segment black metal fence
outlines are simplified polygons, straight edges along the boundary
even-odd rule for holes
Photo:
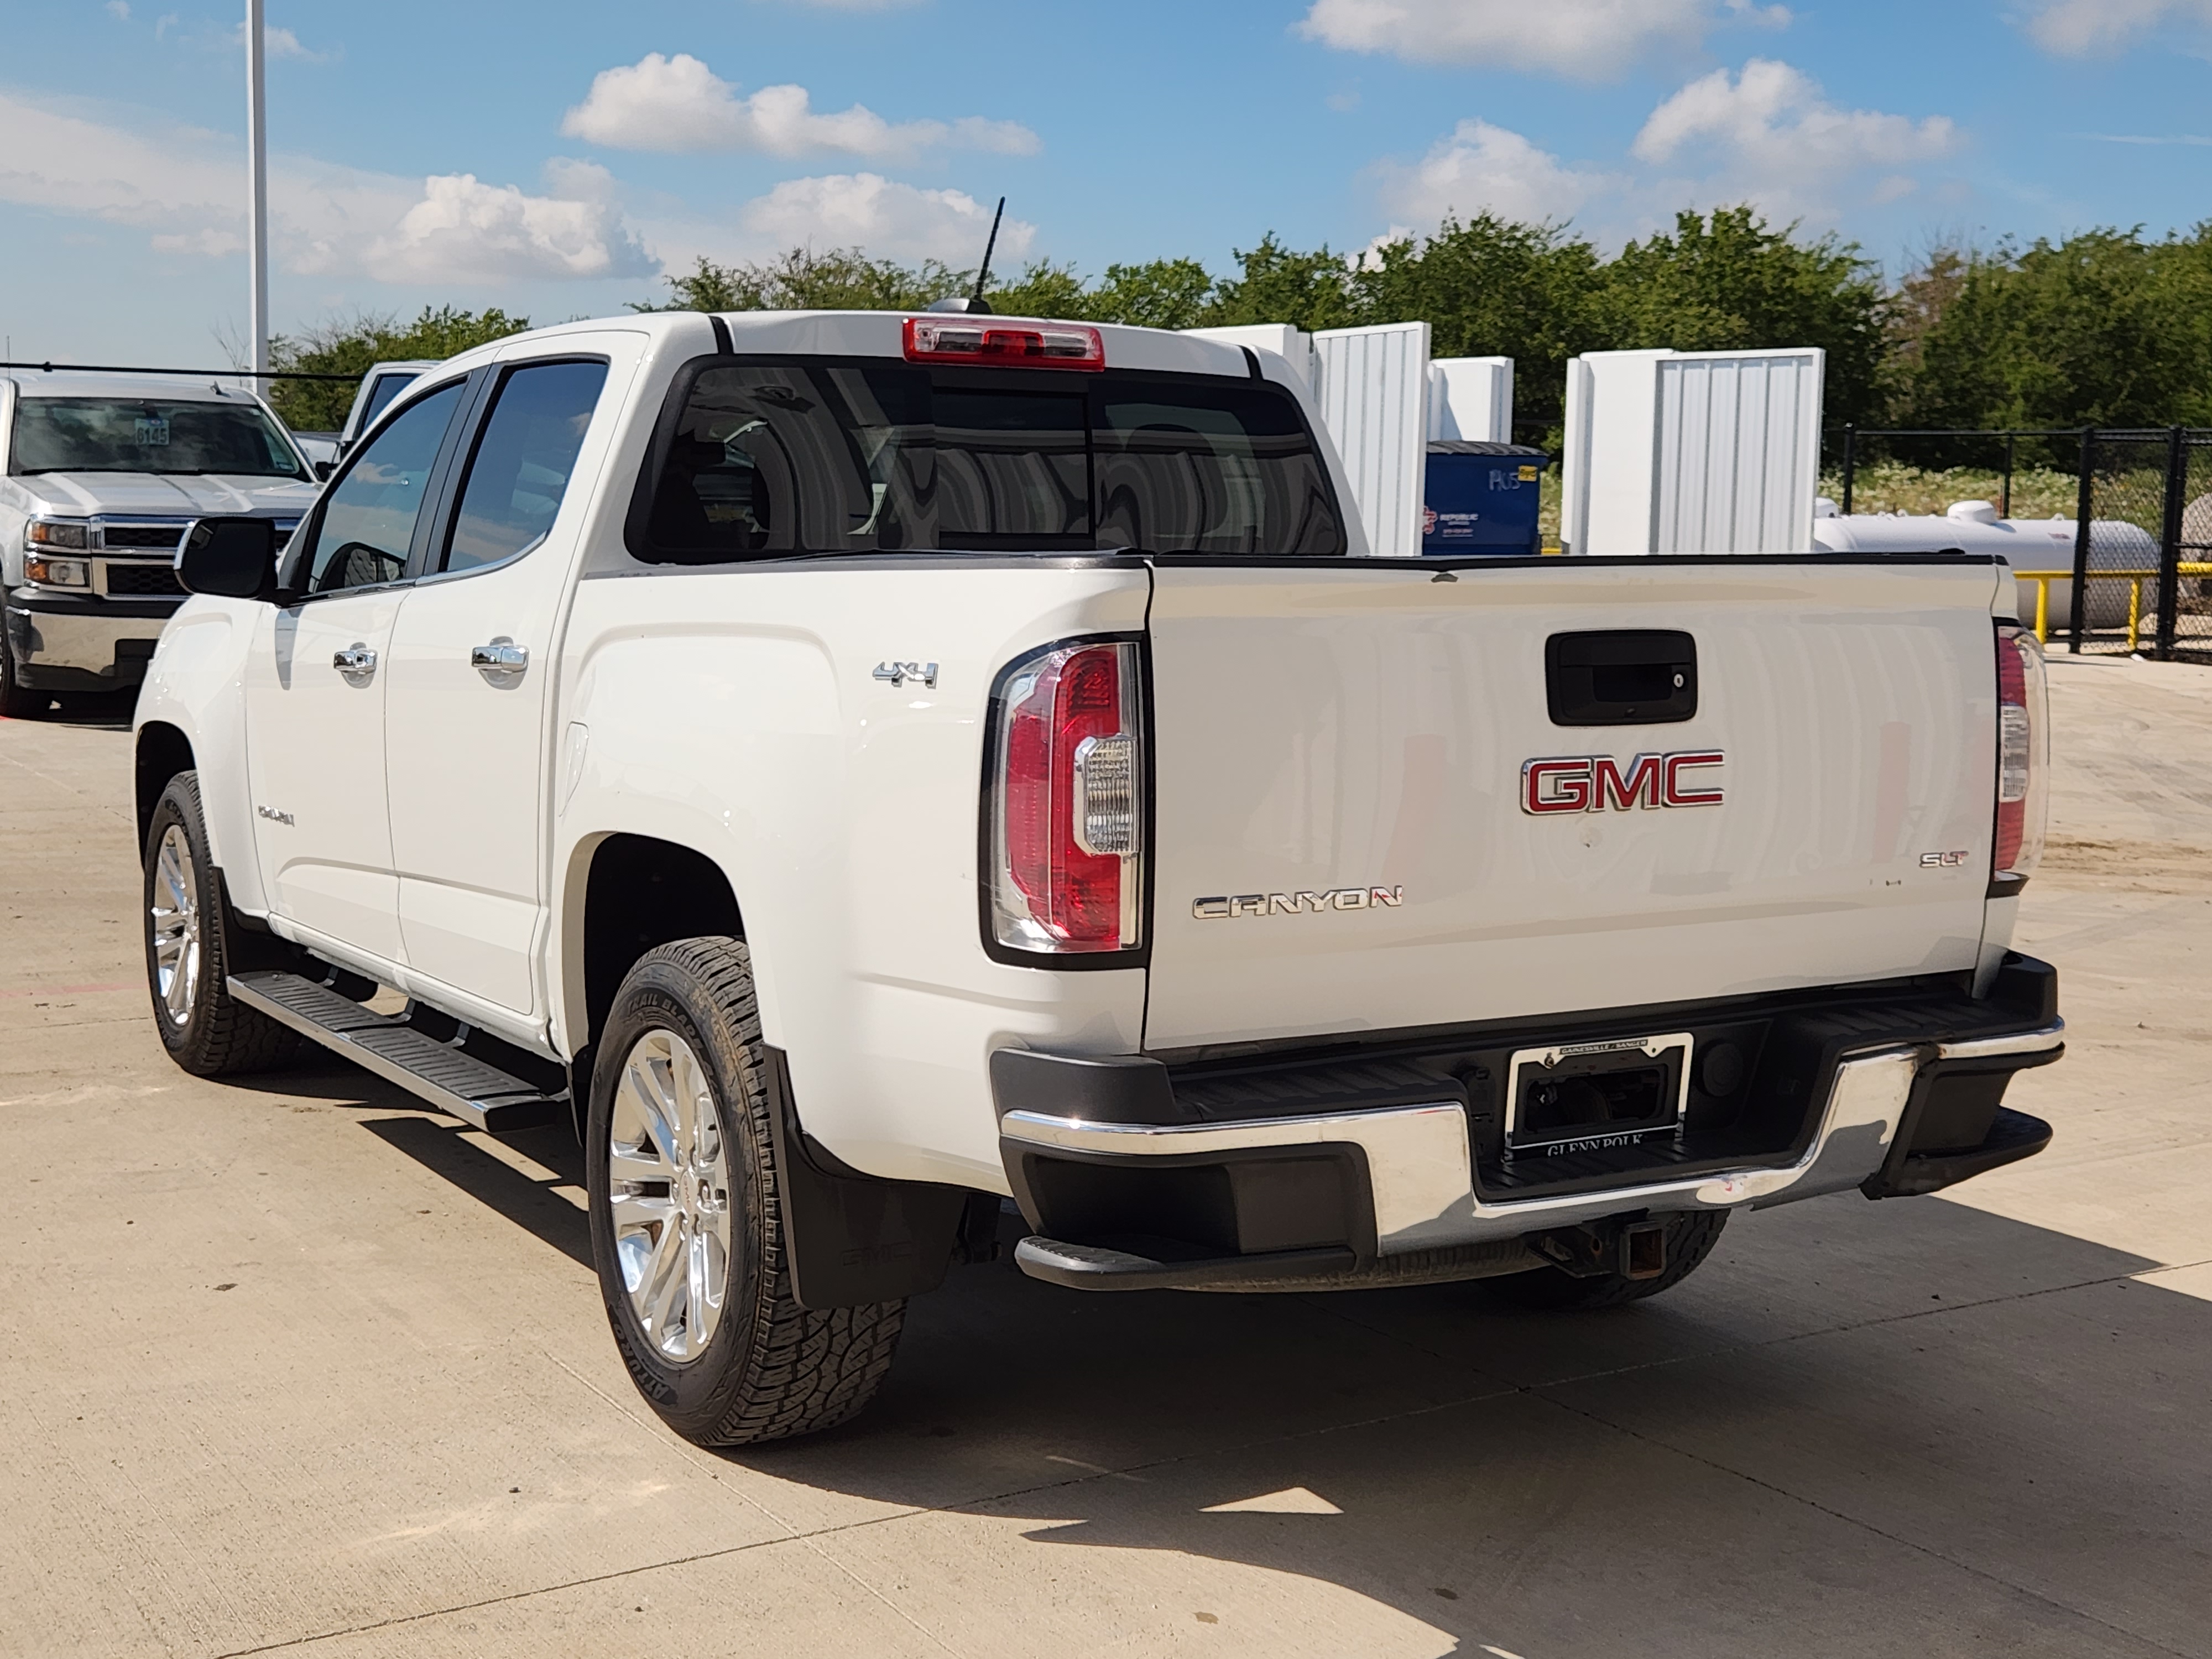
[[[2140,653],[2158,658],[2212,661],[2212,429],[1865,429],[1845,426],[1830,438],[1830,453],[1841,475],[1838,508],[1847,515],[1856,509],[1861,470],[1872,460],[1904,460],[1932,471],[1979,465],[1998,480],[1998,516],[2013,517],[2014,481],[2023,465],[2036,468],[2047,483],[2053,469],[2072,474],[2072,558],[2015,564],[2040,633],[2076,653]]]

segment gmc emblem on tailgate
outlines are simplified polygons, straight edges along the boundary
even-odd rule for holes
[[[1723,804],[1723,788],[1717,781],[1686,778],[1684,774],[1723,765],[1725,757],[1722,751],[1680,751],[1639,755],[1625,765],[1607,756],[1536,758],[1523,763],[1522,802],[1523,811],[1538,815],[1620,810],[1700,806]]]

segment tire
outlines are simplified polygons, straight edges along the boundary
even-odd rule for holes
[[[231,997],[226,979],[239,954],[240,925],[227,904],[220,876],[210,854],[196,774],[187,771],[170,780],[151,816],[144,849],[142,913],[149,993],[157,1030],[170,1056],[180,1067],[198,1076],[215,1077],[276,1069],[295,1061],[307,1044],[296,1032]]]
[[[1703,1262],[1717,1243],[1729,1217],[1729,1212],[1677,1212],[1664,1216],[1666,1267],[1661,1275],[1638,1280],[1616,1273],[1579,1278],[1551,1266],[1481,1281],[1489,1295],[1522,1308],[1552,1310],[1579,1310],[1614,1306],[1654,1296],[1677,1285]]]
[[[0,716],[19,719],[38,718],[46,713],[53,699],[49,693],[24,686],[18,678],[12,646],[8,642],[6,628],[0,625]]]
[[[902,1322],[904,1301],[826,1310],[804,1310],[793,1299],[776,1188],[773,1142],[757,1014],[746,945],[730,938],[681,940],[649,951],[624,976],[599,1039],[585,1143],[592,1252],[611,1328],[635,1385],[661,1419],[683,1437],[706,1447],[745,1444],[812,1433],[848,1420],[867,1404],[889,1373]]]

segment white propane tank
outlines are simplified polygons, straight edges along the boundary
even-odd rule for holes
[[[1985,501],[1954,501],[1942,516],[1881,514],[1841,515],[1826,497],[1815,507],[1813,532],[1816,548],[1834,552],[1923,552],[1951,548],[2003,556],[2014,570],[2072,569],[2077,522],[2070,519],[2026,520],[2000,518],[1994,505]],[[2159,561],[2158,542],[2138,526],[2124,521],[2093,520],[2091,526],[2092,568],[2155,569]],[[2092,580],[2086,623],[2094,628],[2124,627],[2128,616],[2130,584],[2123,580]],[[2073,582],[2070,577],[2051,581],[2046,626],[2052,634],[2072,626]],[[2031,627],[2035,618],[2037,583],[2019,581],[2019,615]],[[2154,601],[2155,584],[2146,582],[2142,614],[2148,617]]]

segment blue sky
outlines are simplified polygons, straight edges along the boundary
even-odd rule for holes
[[[1934,239],[2054,236],[2098,223],[2186,228],[2212,211],[2212,0],[1879,0],[1782,5],[1752,0],[719,0],[717,4],[269,0],[274,313],[279,331],[356,313],[499,305],[542,321],[614,312],[697,257],[755,258],[802,241],[972,262],[995,197],[1007,194],[1012,258],[1050,257],[1095,275],[1107,262],[1192,254],[1219,270],[1270,228],[1292,244],[1352,249],[1459,209],[1570,220],[1607,246],[1667,222],[1676,207],[1741,200],[1856,240],[1894,273]],[[242,7],[177,0],[46,0],[9,9],[0,36],[0,330],[15,356],[185,364],[220,362],[245,325]]]

